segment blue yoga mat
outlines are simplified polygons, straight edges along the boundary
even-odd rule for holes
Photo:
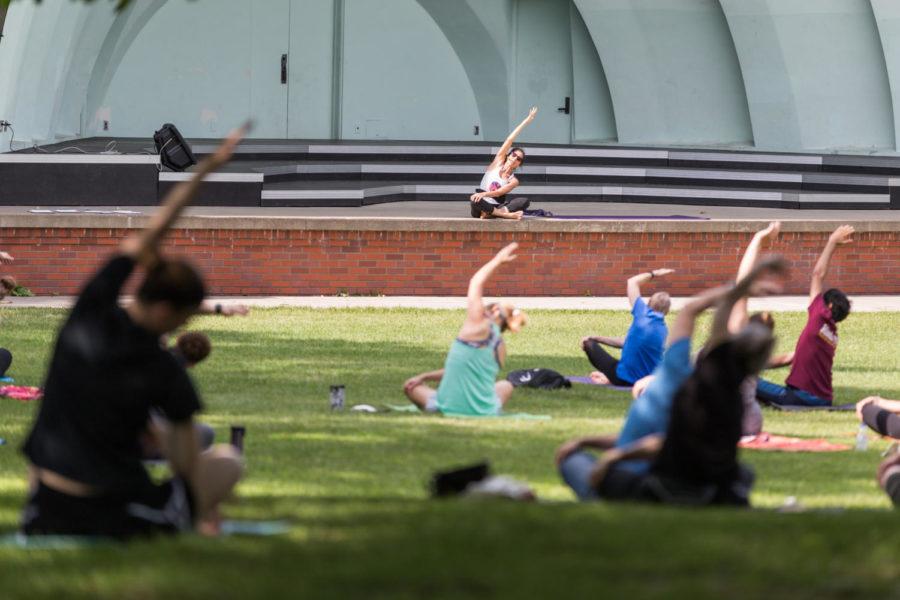
[[[70,550],[94,547],[101,544],[115,543],[114,539],[95,536],[38,535],[34,536],[27,536],[18,532],[0,536],[0,548],[16,548],[26,550]],[[290,529],[290,524],[286,521],[224,520],[221,525],[221,536],[272,536],[286,534]]]

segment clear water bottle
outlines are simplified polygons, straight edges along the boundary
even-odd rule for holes
[[[862,422],[859,427],[858,432],[856,438],[856,442],[855,449],[858,451],[866,451],[868,447],[868,426]]]
[[[345,401],[345,385],[332,385],[330,388],[330,406],[332,410],[343,410]]]

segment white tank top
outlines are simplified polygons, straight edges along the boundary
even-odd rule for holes
[[[500,174],[500,167],[496,167],[485,172],[480,185],[480,189],[488,192],[492,192],[508,184],[510,180],[507,178],[503,178]]]

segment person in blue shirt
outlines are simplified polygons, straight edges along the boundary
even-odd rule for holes
[[[669,294],[665,292],[657,292],[651,296],[649,302],[645,302],[641,296],[640,285],[650,280],[673,273],[673,269],[658,269],[633,276],[627,281],[627,296],[632,309],[633,320],[625,338],[617,338],[598,336],[587,337],[582,340],[582,347],[592,365],[599,370],[590,374],[595,383],[622,386],[632,386],[635,382],[651,373],[660,364],[667,335],[665,316],[669,310],[671,302]],[[603,345],[622,349],[621,359],[616,359],[603,348]]]
[[[619,435],[576,438],[565,443],[557,451],[556,460],[561,476],[581,500],[602,498],[619,499],[636,497],[656,455],[662,446],[664,435],[668,427],[674,399],[679,390],[691,376],[694,369],[690,360],[690,346],[696,320],[700,314],[713,305],[718,306],[707,347],[714,347],[730,337],[727,327],[728,319],[736,302],[749,294],[777,292],[780,288],[768,281],[757,281],[764,273],[784,271],[784,263],[779,258],[762,262],[736,286],[721,286],[707,291],[690,300],[678,314],[669,337],[669,342],[661,363],[656,369],[652,380],[634,400]],[[586,448],[605,450],[600,459],[582,450]]]

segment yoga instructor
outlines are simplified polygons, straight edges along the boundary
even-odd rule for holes
[[[472,218],[502,218],[520,220],[530,203],[527,198],[514,198],[506,201],[506,195],[519,185],[519,181],[514,175],[514,171],[524,163],[525,153],[521,147],[512,147],[515,139],[529,123],[533,121],[537,112],[537,107],[532,107],[528,115],[509,135],[488,167],[476,192],[470,196]]]

